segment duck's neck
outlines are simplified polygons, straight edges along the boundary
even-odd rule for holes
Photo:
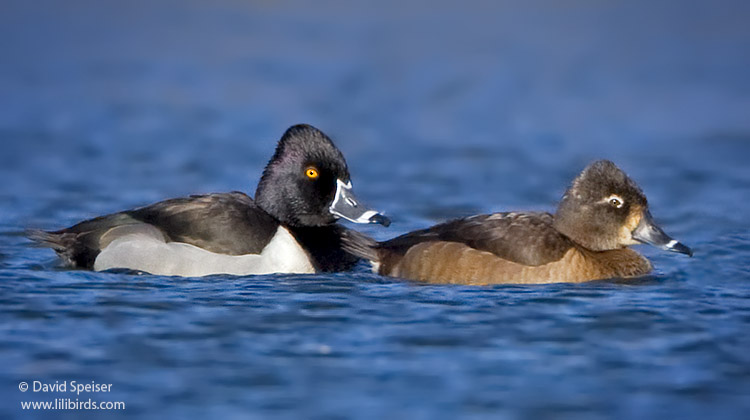
[[[642,276],[648,274],[652,269],[651,263],[644,257],[634,250],[627,248],[603,251],[593,251],[580,247],[577,249],[593,268],[601,272],[602,278],[625,278]]]
[[[344,271],[352,268],[359,259],[346,252],[342,248],[341,239],[341,235],[345,228],[337,224],[331,224],[318,227],[299,227],[287,226],[287,228],[301,245],[308,253],[317,272],[329,272]]]

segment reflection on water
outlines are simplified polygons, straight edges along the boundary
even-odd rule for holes
[[[619,417],[742,418],[750,407],[750,338],[749,202],[750,129],[748,125],[750,56],[736,53],[750,48],[746,5],[620,4],[538,2],[524,5],[383,4],[376,7],[187,2],[132,5],[78,1],[45,4],[10,1],[2,5],[0,48],[5,59],[0,69],[0,321],[1,417],[47,417],[45,412],[19,412],[19,401],[46,397],[17,391],[19,381],[91,380],[113,384],[109,400],[126,402],[127,410],[106,416],[203,418],[214,415],[242,418],[367,417]],[[512,209],[551,210],[573,176],[594,158],[612,158],[643,186],[658,224],[695,250],[692,260],[640,246],[657,268],[653,275],[636,281],[606,281],[580,285],[469,287],[423,285],[371,275],[363,263],[355,272],[321,276],[214,277],[189,279],[59,269],[50,251],[29,248],[20,233],[26,227],[59,228],[89,217],[184,194],[234,190],[251,192],[283,129],[296,122],[309,122],[330,133],[347,157],[359,195],[394,218],[391,228],[361,227],[381,240],[452,217]]]

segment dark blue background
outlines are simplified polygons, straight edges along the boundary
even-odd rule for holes
[[[96,417],[357,418],[551,417],[556,418],[744,418],[750,409],[750,269],[750,168],[750,7],[743,1],[600,2],[596,1],[465,2],[107,1],[4,1],[0,5],[0,367],[0,417],[76,417],[82,412],[20,412],[20,400],[62,397],[18,392],[18,381],[71,380],[113,383],[111,394],[88,394],[86,398],[126,402],[126,411],[87,413]],[[26,227],[57,228],[94,216],[189,193],[241,190],[251,193],[283,130],[297,122],[312,123],[332,136],[347,158],[359,196],[394,218],[391,228],[361,227],[382,240],[453,217],[514,209],[551,210],[573,176],[594,158],[611,158],[640,183],[650,200],[652,213],[667,232],[695,249],[694,259],[639,246],[657,267],[653,276],[637,281],[574,285],[474,287],[428,286],[370,275],[363,265],[355,274],[181,279],[58,269],[52,251],[29,248],[20,233]]]

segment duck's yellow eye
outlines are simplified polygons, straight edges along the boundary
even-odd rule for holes
[[[317,169],[313,167],[308,167],[305,171],[306,176],[310,179],[316,179],[319,177],[319,173]]]

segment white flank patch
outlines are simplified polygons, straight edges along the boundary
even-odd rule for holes
[[[203,276],[215,274],[245,275],[254,274],[289,273],[314,273],[315,271],[308,256],[288,230],[280,226],[275,235],[260,254],[235,255],[218,254],[189,244],[176,242],[165,242],[163,237],[145,232],[128,234],[114,240],[100,252],[94,264],[94,270],[99,271],[117,268],[122,268],[143,271],[156,275],[181,276]]]

